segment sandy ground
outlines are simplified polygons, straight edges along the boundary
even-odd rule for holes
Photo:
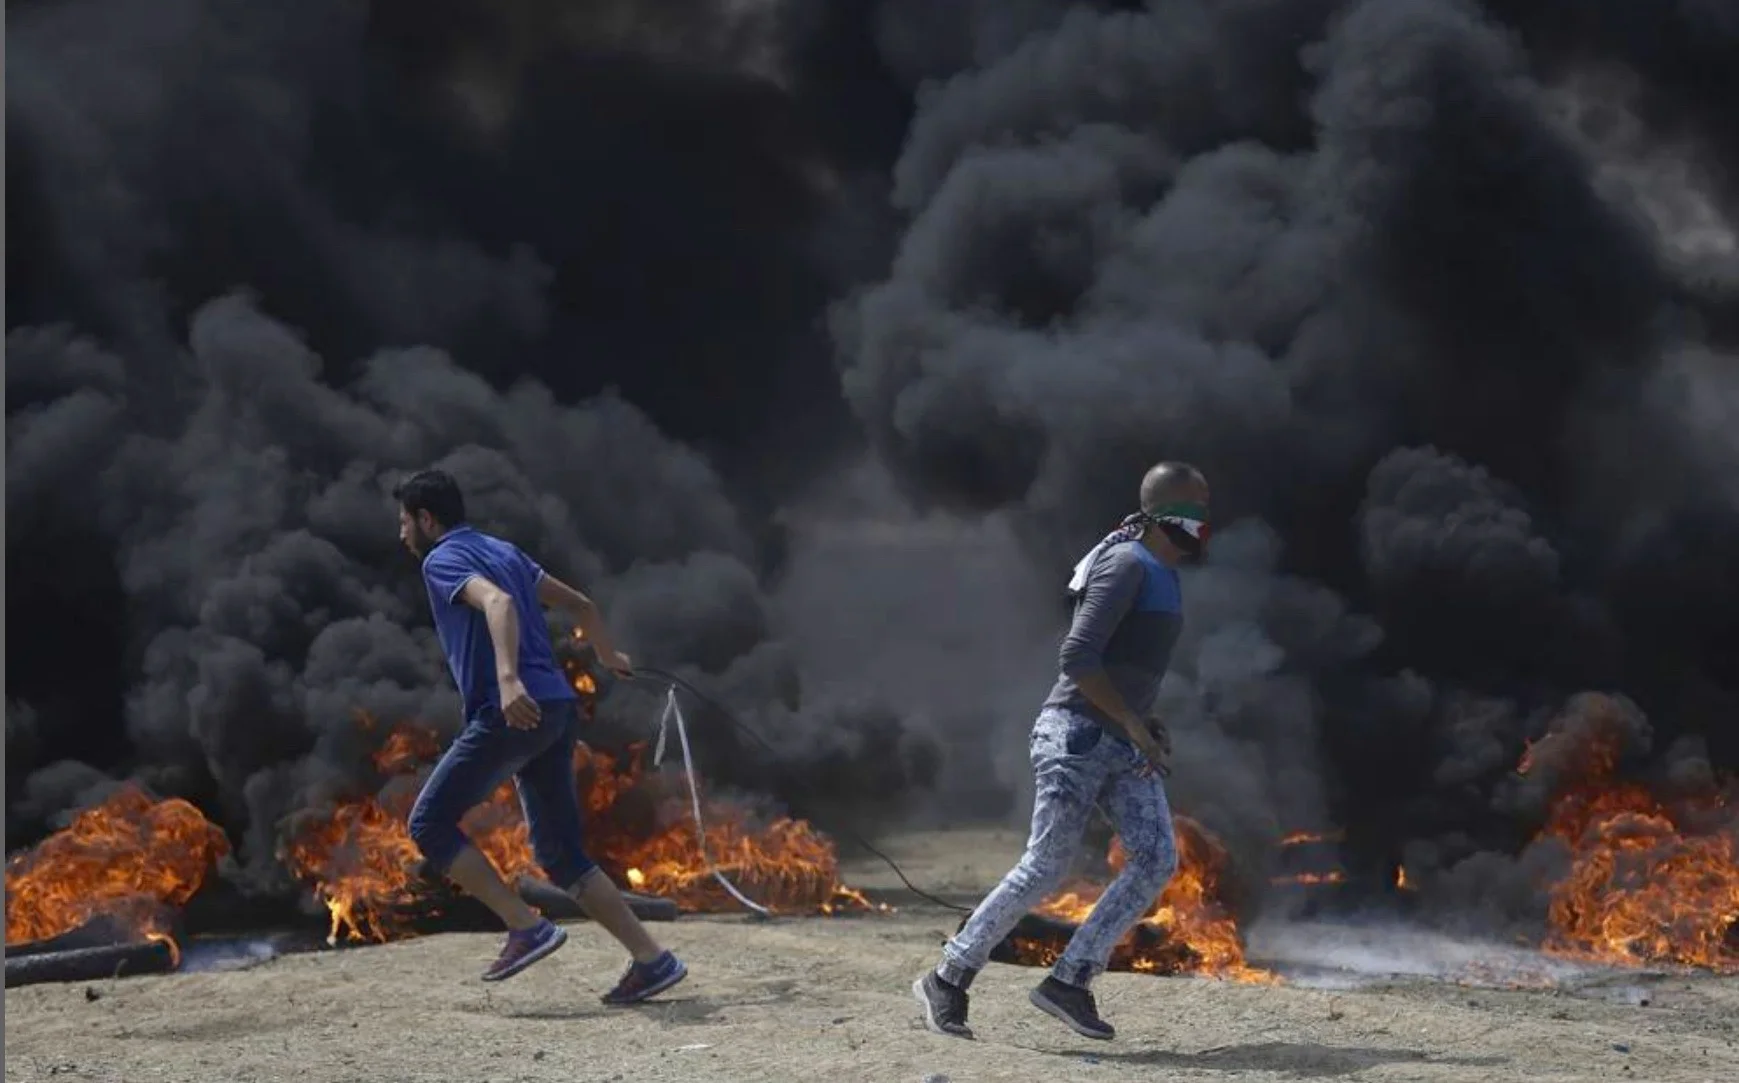
[[[894,915],[759,923],[738,917],[688,918],[658,930],[690,962],[691,978],[661,1002],[631,1010],[607,1010],[595,1000],[622,965],[614,947],[593,926],[576,925],[564,951],[507,983],[488,987],[475,979],[498,946],[495,936],[447,935],[373,948],[283,957],[248,969],[7,990],[5,997],[5,1079],[11,1081],[57,1080],[345,1083],[551,1081],[1016,1080],[1549,1080],[1730,1081],[1739,1079],[1739,980],[1702,977],[1624,979],[1628,993],[1478,989],[1432,980],[1387,980],[1357,990],[1240,986],[1205,980],[1108,975],[1099,987],[1102,1010],[1120,1029],[1113,1043],[1082,1040],[1027,1005],[1024,994],[1040,972],[993,964],[974,987],[975,1043],[935,1037],[921,1030],[908,987],[958,920],[940,909],[913,905]],[[992,881],[1020,847],[1013,832],[911,837],[890,847],[921,886],[970,890]],[[850,879],[873,888],[894,886],[887,870],[853,865]]]

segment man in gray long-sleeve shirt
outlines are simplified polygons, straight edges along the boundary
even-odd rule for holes
[[[1208,532],[1208,485],[1200,472],[1185,463],[1163,463],[1149,470],[1140,486],[1140,508],[1078,563],[1068,588],[1076,599],[1073,621],[1060,649],[1060,676],[1041,709],[1030,740],[1036,782],[1031,832],[1024,855],[944,947],[942,963],[913,984],[928,1030],[969,1039],[967,989],[997,943],[1060,881],[1074,856],[1092,809],[1103,795],[1126,854],[1126,864],[1073,937],[1050,974],[1029,996],[1032,1003],[1088,1038],[1111,1039],[1115,1030],[1098,1015],[1089,984],[1105,968],[1114,947],[1152,904],[1177,867],[1171,816],[1161,781],[1169,738],[1150,716],[1182,623],[1178,564],[1200,557]]]

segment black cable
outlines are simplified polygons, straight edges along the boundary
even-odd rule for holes
[[[716,700],[697,689],[683,678],[663,670],[649,667],[636,667],[628,679],[660,683],[686,693],[721,716],[733,729],[753,739],[772,755],[778,756],[778,750],[768,741],[735,717],[733,713]],[[844,824],[839,831],[844,837],[882,861],[890,868],[909,891],[928,902],[959,913],[972,913],[971,909],[947,902],[917,887],[893,860],[870,843],[848,824]]]

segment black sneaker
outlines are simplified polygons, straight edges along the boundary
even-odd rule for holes
[[[932,969],[912,985],[914,995],[920,1003],[926,1028],[933,1033],[973,1040],[974,1034],[967,1024],[969,998],[966,990],[942,980]]]
[[[1098,1016],[1094,998],[1089,990],[1062,982],[1054,977],[1048,977],[1028,995],[1030,1002],[1041,1010],[1062,1021],[1078,1034],[1091,1039],[1107,1040],[1115,1036],[1114,1028]]]

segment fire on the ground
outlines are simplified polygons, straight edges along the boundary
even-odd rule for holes
[[[1616,965],[1673,964],[1739,972],[1739,862],[1729,790],[1713,790],[1667,800],[1617,776],[1618,742],[1596,735],[1554,755],[1562,781],[1540,837],[1561,842],[1572,854],[1569,872],[1551,891],[1547,953]],[[199,891],[230,847],[222,832],[184,799],[155,800],[137,786],[124,786],[40,844],[7,860],[6,943],[57,937],[100,915],[129,926],[137,936],[167,939],[171,916]],[[427,887],[417,874],[420,857],[405,825],[419,779],[439,750],[431,731],[402,724],[385,733],[373,760],[385,783],[378,792],[301,819],[279,855],[329,911],[331,939],[382,941],[413,933],[397,917]],[[622,885],[672,900],[687,913],[738,909],[704,861],[684,792],[663,772],[646,772],[638,746],[620,757],[581,746],[574,759],[594,856]],[[1179,872],[1113,958],[1112,968],[1157,973],[1199,973],[1254,983],[1275,980],[1246,962],[1236,921],[1224,899],[1227,853],[1209,831],[1178,817]],[[761,816],[740,803],[704,796],[707,853],[717,868],[751,896],[779,912],[831,914],[880,908],[841,882],[834,845],[803,820]],[[465,820],[466,831],[506,877],[537,870],[512,784],[506,784]],[[1083,882],[1042,903],[1041,913],[1069,923],[1082,920],[1104,888]],[[1061,943],[1015,943],[1021,962],[1050,963]],[[1340,881],[1338,869],[1283,877],[1283,882],[1307,885]],[[1525,776],[1553,737],[1530,747],[1517,770]],[[1283,847],[1334,839],[1333,835],[1297,833],[1281,840]],[[1396,868],[1395,887],[1418,892],[1404,868]],[[590,693],[588,674],[575,673],[576,686]],[[1115,846],[1109,861],[1114,872],[1123,858]]]

